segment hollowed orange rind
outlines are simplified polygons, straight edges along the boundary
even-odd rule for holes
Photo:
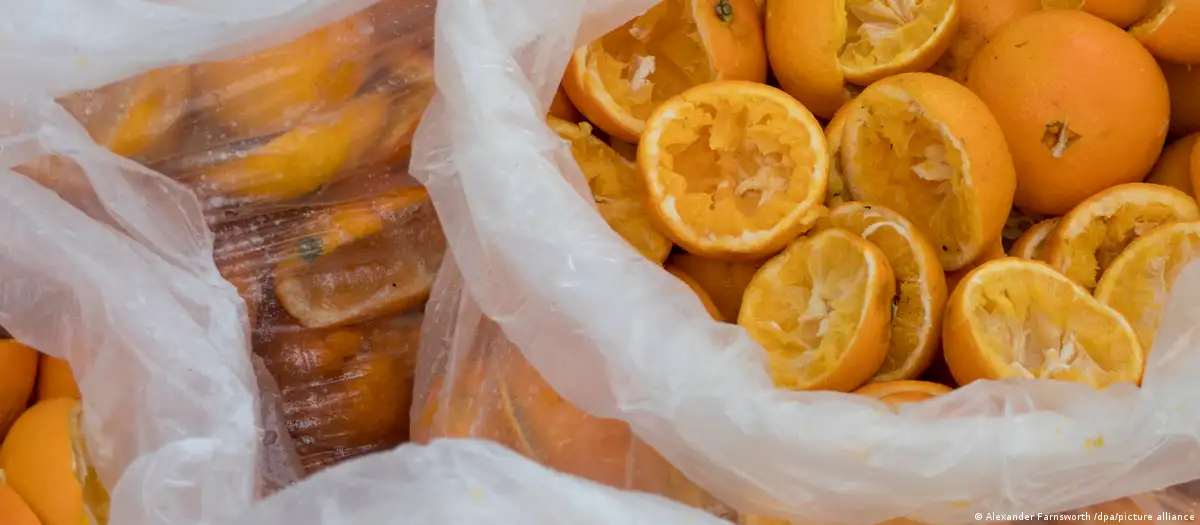
[[[928,70],[950,46],[959,23],[958,0],[936,0],[919,3],[909,0],[796,0],[767,4],[766,35],[768,54],[773,72],[783,88],[821,117],[830,118],[858,90],[847,83],[865,86],[894,74]]]
[[[981,100],[964,87],[951,80],[924,72],[898,75],[873,84],[855,99],[848,115],[840,145],[842,174],[854,200],[885,205],[906,217],[919,228],[934,245],[945,271],[957,270],[976,260],[1000,238],[1009,214],[1016,185],[1015,170],[998,124]]]
[[[829,169],[829,160],[823,133],[814,116],[782,90],[749,82],[729,81],[705,84],[689,90],[663,104],[648,121],[637,155],[651,213],[661,225],[659,229],[690,253],[729,260],[753,260],[772,255],[812,225],[824,209],[822,205]]]
[[[636,143],[642,133],[646,120],[660,104],[692,87],[717,80],[745,80],[759,82],[765,81],[767,63],[760,18],[753,0],[665,0],[618,28],[574,52],[561,83],[570,100],[587,119],[610,135],[626,142]]]
[[[887,259],[896,283],[896,292],[892,304],[889,350],[883,364],[872,378],[871,382],[886,382],[919,378],[936,357],[939,346],[943,310],[947,296],[945,276],[932,245],[916,227],[898,213],[883,206],[848,201],[831,209],[827,219],[823,219],[819,224],[846,229],[879,247]]]
[[[575,124],[550,116],[546,119],[551,129],[570,144],[572,155],[587,180],[599,213],[609,226],[643,255],[657,264],[663,264],[674,245],[668,238],[657,230],[646,208],[646,202],[636,164],[619,155],[615,150],[593,135],[591,125],[585,122]]]
[[[765,263],[747,287],[737,322],[767,351],[770,371],[777,386],[797,390],[854,390],[871,378],[883,363],[888,351],[892,302],[896,290],[893,274],[882,251],[872,244],[841,228],[830,228],[796,241],[783,252]]]
[[[1045,243],[1044,259],[1053,267],[1088,290],[1094,290],[1098,282],[1109,266],[1129,244],[1139,237],[1162,225],[1177,222],[1200,220],[1200,207],[1194,199],[1174,188],[1146,183],[1129,183],[1112,187],[1087,199],[1062,218]]]
[[[1009,251],[1009,256],[1032,260],[1042,260],[1045,242],[1056,227],[1058,222],[1058,218],[1050,218],[1039,222],[1032,226],[1015,241]]]
[[[285,310],[307,328],[321,328],[344,325],[403,311],[422,304],[428,297],[445,248],[445,239],[426,191],[423,187],[410,187],[339,205],[316,215],[293,243],[292,249],[276,267],[275,276],[276,297]]]
[[[1079,382],[1100,388],[1119,382],[1139,383],[1145,366],[1144,352],[1131,325],[1117,311],[1095,299],[1083,288],[1044,263],[1014,258],[1003,258],[983,264],[965,277],[949,299],[943,329],[943,349],[945,360],[956,381],[964,386],[975,380],[1013,378],[1048,379]]]
[[[1157,0],[1153,10],[1129,29],[1129,33],[1139,40],[1157,59],[1183,64],[1194,64],[1200,61],[1200,32],[1196,29],[1200,20],[1200,0]]]
[[[1144,350],[1149,351],[1153,344],[1161,317],[1167,305],[1175,280],[1186,265],[1200,256],[1200,221],[1174,223],[1159,227],[1130,243],[1113,261],[1099,281],[1095,291],[1095,299],[1112,307],[1126,318],[1133,327]]]

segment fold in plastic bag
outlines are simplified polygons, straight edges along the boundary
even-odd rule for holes
[[[584,525],[729,525],[725,521],[652,495],[621,491],[546,469],[499,445],[485,441],[439,440],[428,446],[406,445],[399,449],[332,467],[260,504],[235,524],[253,525],[274,524],[302,525],[363,524],[415,525],[446,524],[483,525],[538,525],[561,523]]]
[[[595,416],[620,419],[699,485],[743,513],[865,524],[900,516],[945,524],[971,522],[978,513],[1062,511],[1200,478],[1200,389],[1198,385],[1200,304],[1191,293],[1175,293],[1150,358],[1142,389],[1125,384],[1098,392],[1076,384],[1016,381],[980,382],[893,415],[869,401],[837,393],[792,393],[772,388],[762,351],[739,327],[714,323],[687,287],[633,251],[592,210],[582,177],[562,142],[546,127],[543,117],[573,47],[616,26],[589,26],[589,34],[576,36],[583,14],[605,11],[629,16],[652,5],[648,0],[524,0],[517,2],[462,0],[439,5],[436,50],[438,92],[417,136],[412,168],[432,194],[450,246],[479,312],[463,311],[434,330],[466,340],[482,316],[492,318],[559,395]],[[1193,267],[1178,279],[1176,290],[1200,290],[1200,268]]]
[[[623,421],[592,417],[558,396],[491,321],[478,317],[478,308],[462,293],[462,280],[453,261],[448,261],[440,272],[435,293],[445,301],[431,303],[425,316],[429,321],[421,337],[432,343],[423,346],[412,418],[413,441],[424,443],[436,438],[477,438],[495,441],[550,468],[618,488],[658,494],[722,517],[733,518],[733,512],[685,477],[652,448],[634,435]],[[441,332],[468,311],[480,324],[451,334]]]
[[[112,489],[111,524],[218,523],[243,513],[258,492],[260,428],[256,379],[249,358],[245,308],[234,288],[217,273],[211,254],[212,237],[205,227],[198,202],[187,189],[91,143],[81,126],[48,96],[34,95],[0,99],[0,110],[7,118],[0,126],[0,240],[0,322],[17,338],[52,355],[67,358],[78,377],[83,398],[83,424],[89,452],[103,483]],[[50,188],[21,173],[28,164],[52,153],[79,166]]]

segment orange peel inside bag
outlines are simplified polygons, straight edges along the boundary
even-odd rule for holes
[[[1200,428],[1170,422],[1176,410],[1200,414],[1200,360],[1189,356],[1200,339],[1187,328],[1200,319],[1190,294],[1174,294],[1148,357],[1141,387],[1122,381],[1101,389],[1066,382],[1014,379],[979,381],[897,414],[883,413],[853,397],[825,392],[784,392],[773,387],[764,350],[737,327],[713,322],[692,292],[636,253],[592,210],[581,182],[557,169],[569,155],[544,122],[544,112],[559,81],[562,63],[539,58],[568,55],[567,44],[582,45],[651,7],[651,1],[557,2],[530,2],[517,11],[493,2],[455,2],[438,5],[438,92],[414,147],[413,173],[428,187],[465,285],[435,291],[426,333],[450,341],[453,356],[470,349],[469,334],[490,317],[558,395],[591,415],[622,420],[692,481],[741,513],[770,515],[796,523],[827,522],[869,525],[900,517],[927,523],[967,523],[978,513],[1030,509],[1072,509],[1200,477],[1200,466],[1180,462],[1200,437]],[[1012,180],[1005,149],[976,158],[971,170],[994,170]],[[1008,210],[988,211],[990,235],[981,235],[971,251],[980,253],[998,236]],[[1176,290],[1200,285],[1200,268],[1187,268],[1176,279]],[[873,125],[872,108],[858,105],[856,126]],[[468,296],[479,310],[450,307]],[[577,24],[586,15],[599,15],[604,24]],[[964,101],[974,96],[946,85]]]

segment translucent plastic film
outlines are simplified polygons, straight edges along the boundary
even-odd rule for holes
[[[760,348],[737,326],[715,323],[690,289],[632,249],[593,209],[581,175],[563,141],[546,126],[544,116],[572,48],[652,5],[647,1],[526,1],[516,4],[481,1],[446,2],[439,6],[436,48],[437,92],[416,139],[413,170],[431,193],[469,295],[478,306],[428,320],[426,333],[451,334],[454,354],[466,359],[497,342],[514,344],[556,394],[592,416],[626,421],[637,435],[702,488],[739,511],[793,519],[867,524],[902,516],[929,522],[966,523],[987,512],[1063,511],[1200,478],[1197,443],[1200,389],[1192,378],[1198,373],[1195,294],[1176,293],[1150,356],[1142,388],[1124,385],[1098,392],[1078,384],[1021,381],[981,382],[891,415],[867,399],[832,393],[792,393],[774,389]],[[484,318],[494,319],[504,336],[473,344]],[[1200,268],[1191,268],[1177,280],[1176,291],[1200,287]],[[607,26],[587,25],[587,34],[577,34],[584,14],[609,13]]]
[[[606,525],[617,523],[636,525],[686,524],[720,525],[728,522],[649,494],[626,492],[549,470],[493,442],[466,440],[440,440],[428,446],[406,445],[398,449],[332,467],[266,501],[234,523],[249,525],[270,524],[321,525],[334,523],[423,525],[433,523],[480,525],[532,525],[567,522],[583,525]]]
[[[0,322],[13,337],[43,352],[67,359],[81,390],[82,449],[75,464],[90,488],[97,476],[109,494],[85,498],[89,522],[135,525],[195,523],[311,524],[458,523],[721,523],[713,517],[654,496],[622,492],[548,470],[494,444],[460,441],[402,447],[377,456],[348,460],[356,455],[393,448],[405,439],[421,313],[445,245],[427,193],[404,176],[409,139],[432,88],[428,76],[431,4],[384,2],[359,12],[355,2],[218,4],[100,3],[71,10],[63,3],[17,4],[8,11],[13,26],[0,68],[0,189]],[[103,29],[56,32],[84,22],[117,18]],[[333,84],[312,92],[313,78]]]
[[[5,278],[0,281],[0,321],[16,338],[43,351],[69,359],[83,393],[83,426],[91,458],[104,484],[112,489],[111,523],[140,524],[223,521],[246,511],[258,490],[258,451],[262,435],[255,378],[249,357],[244,308],[233,287],[219,276],[211,258],[211,235],[205,227],[198,203],[187,189],[95,145],[66,111],[44,96],[6,97],[0,179],[0,224],[5,245],[0,261]],[[75,167],[42,186],[28,175],[31,164],[47,155]]]
[[[0,69],[6,73],[6,79],[17,80],[22,88],[58,95],[94,88],[131,77],[153,68],[196,62],[201,57],[224,59],[242,55],[248,51],[291,40],[331,20],[337,20],[370,4],[370,0],[271,0],[246,4],[237,0],[169,2],[105,0],[81,3],[68,0],[38,1],[15,0],[4,3],[9,22],[5,29],[5,46],[0,55]]]
[[[240,31],[222,30],[251,37],[257,47],[240,42],[219,58],[196,47],[183,63],[152,69],[96,88],[57,97],[99,145],[177,180],[198,196],[204,224],[214,232],[213,258],[220,274],[234,284],[248,309],[253,346],[278,388],[283,418],[306,473],[365,452],[390,448],[405,441],[419,317],[444,251],[443,236],[427,192],[406,175],[412,137],[433,90],[432,27],[434,3],[391,0],[366,7],[352,2],[292,6],[268,19],[248,21]],[[44,183],[60,183],[73,164],[48,156],[27,165],[29,174]],[[306,11],[319,18],[302,23],[289,18]],[[241,11],[243,16],[254,15],[256,7]]]
[[[441,300],[431,303],[426,314],[427,324],[422,336],[427,343],[422,350],[412,420],[413,441],[424,443],[441,438],[474,438],[495,441],[550,468],[615,487],[659,494],[718,516],[733,518],[733,512],[685,477],[650,446],[633,435],[627,423],[619,420],[598,418],[585,413],[557,394],[490,320],[482,318],[470,297],[462,293],[462,279],[452,261],[440,271],[435,293]],[[469,329],[446,333],[455,318],[474,318],[479,322]]]

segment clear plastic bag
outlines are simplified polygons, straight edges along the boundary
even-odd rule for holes
[[[492,440],[554,469],[615,487],[658,494],[722,517],[733,518],[735,513],[681,474],[651,447],[634,435],[623,421],[593,417],[558,396],[491,321],[478,317],[478,309],[462,291],[462,279],[452,261],[445,264],[438,278],[437,295],[447,301],[432,304],[427,312],[430,329],[442,329],[446,320],[473,311],[479,324],[466,331],[449,334],[426,332],[420,363],[420,381],[414,394],[412,432],[414,442],[426,443],[435,438],[474,438]]]
[[[432,47],[433,3],[388,0],[355,12],[344,12],[347,3],[292,6],[274,17],[295,11],[319,13],[324,25],[277,43],[273,32],[257,36],[255,42],[272,44],[264,49],[240,48],[239,55],[210,61],[206,49],[194,49],[187,62],[154,69],[98,87],[56,97],[98,144],[183,183],[200,198],[206,225],[214,231],[216,268],[235,285],[246,303],[254,336],[252,341],[281,390],[285,425],[299,442],[298,452],[307,471],[354,455],[392,447],[406,440],[417,320],[412,322],[412,344],[372,344],[372,338],[387,338],[379,325],[385,320],[419,309],[427,298],[444,250],[444,238],[426,191],[406,175],[412,136],[433,90]],[[60,155],[45,155],[17,169],[63,195],[88,193],[80,163]],[[278,20],[247,20],[246,35],[253,27],[274,27]],[[120,68],[120,60],[104,55],[105,67]],[[202,16],[193,30],[204,31]]]
[[[689,288],[634,251],[595,212],[583,178],[563,142],[546,127],[544,117],[571,51],[651,5],[650,0],[526,0],[517,4],[479,0],[443,3],[437,18],[436,62],[438,90],[415,143],[413,172],[430,191],[466,286],[462,292],[478,306],[428,318],[426,332],[454,342],[453,355],[465,360],[493,341],[472,342],[484,318],[491,319],[559,395],[593,416],[621,420],[698,485],[741,512],[777,516],[798,523],[817,521],[870,524],[898,516],[937,523],[967,523],[988,512],[1059,512],[1199,478],[1200,393],[1193,378],[1200,372],[1200,360],[1189,355],[1200,343],[1193,329],[1200,317],[1193,293],[1174,293],[1140,388],[1124,385],[1097,392],[1076,384],[1013,381],[978,383],[891,415],[872,401],[838,393],[795,393],[773,389],[761,350],[739,327],[714,322]],[[1176,291],[1200,288],[1200,267],[1193,267],[1177,280]],[[579,25],[580,19],[604,10],[606,23]],[[457,298],[436,296],[435,304],[456,305]]]
[[[583,525],[610,525],[615,523],[635,525],[687,524],[692,525],[729,525],[724,521],[696,510],[647,494],[622,491],[549,470],[497,444],[471,440],[439,440],[428,446],[409,445],[362,460],[339,464],[259,504],[234,524],[380,524],[421,525],[437,523],[483,525],[535,525],[566,522]]]
[[[10,2],[0,66],[0,322],[14,337],[53,356],[67,358],[79,384],[87,455],[111,495],[108,522],[116,525],[384,523],[721,523],[710,516],[653,496],[621,492],[547,470],[493,444],[461,440],[406,447],[334,466],[297,483],[305,466],[313,470],[362,451],[390,448],[403,433],[418,315],[403,313],[423,302],[441,257],[440,230],[424,192],[389,167],[400,162],[420,110],[432,92],[427,58],[432,3],[399,1],[371,5],[369,23],[356,18],[368,1],[278,0],[263,2],[135,2]],[[355,18],[346,40],[413,33],[426,59],[413,76],[373,52],[360,84],[342,101],[313,103],[288,121],[241,127],[258,108],[227,97],[207,101],[196,88],[193,63],[285,48],[350,16]],[[372,110],[352,114],[382,122],[367,153],[359,143],[326,170],[320,187],[273,199],[231,199],[207,193],[189,174],[256,156],[254,151],[312,123],[305,136],[359,120],[344,112],[365,102]],[[406,271],[424,283],[403,295],[356,294],[347,302],[372,307],[335,318],[319,315],[326,297],[307,287],[309,311],[286,304],[269,290],[279,274],[294,270],[298,281],[348,266],[369,267],[377,284]],[[380,418],[366,443],[332,432],[322,448],[288,438],[300,413],[332,430],[357,408]],[[379,378],[343,373],[376,366],[389,369],[387,396],[371,399]],[[345,359],[337,370],[292,359],[326,349]],[[245,113],[238,126],[212,128],[213,115],[234,106]],[[400,269],[360,258],[375,252],[414,264]],[[247,79],[232,73],[233,83],[271,80],[277,71],[263,66]],[[297,402],[296,388],[313,390],[328,406]],[[341,393],[319,390],[364,380],[373,386]],[[282,150],[298,157],[328,141]],[[293,109],[302,103],[256,99],[263,104]],[[322,81],[341,70],[336,67],[315,74]],[[238,176],[255,170],[252,163],[231,171]],[[336,58],[355,62],[362,54],[349,52]],[[277,160],[280,148],[257,156]],[[363,43],[370,52],[389,46]]]

